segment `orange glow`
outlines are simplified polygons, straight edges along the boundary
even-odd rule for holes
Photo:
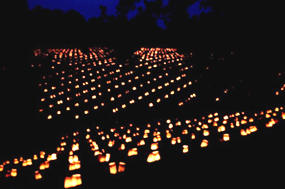
[[[50,155],[48,155],[47,160],[48,161],[56,160],[57,159],[57,155],[58,154],[54,153]]]
[[[241,128],[240,133],[242,136],[246,136],[247,134],[247,133],[243,128],[242,130]]]
[[[130,137],[128,137],[124,140],[128,143],[132,141],[132,138]]]
[[[70,150],[69,155],[73,155],[73,151],[71,151]]]
[[[113,147],[115,143],[115,141],[114,140],[110,140],[108,143],[109,148],[110,147]]]
[[[266,125],[267,128],[273,127],[278,121],[279,120],[271,119]]]
[[[153,142],[156,142],[161,141],[161,136],[159,135],[153,138]]]
[[[247,134],[251,134],[251,130],[248,128],[247,127],[246,132]]]
[[[125,150],[125,144],[122,143],[119,149],[120,150]]]
[[[255,126],[250,126],[249,128],[251,132],[256,132],[257,131],[257,127]]]
[[[78,186],[82,184],[81,175],[79,174],[75,174],[70,177],[66,177],[64,181],[64,188],[70,188]]]
[[[90,139],[90,135],[88,133],[85,138],[88,139]]]
[[[203,135],[205,136],[209,136],[210,134],[211,133],[207,130],[203,130]]]
[[[44,170],[48,168],[49,168],[50,165],[48,161],[46,161],[42,163],[39,168],[40,170]]]
[[[219,120],[219,117],[215,117],[214,120],[216,122],[220,121]]]
[[[275,112],[272,114],[275,118],[277,115],[277,113]]]
[[[145,145],[145,141],[144,140],[140,140],[142,141],[138,142],[139,143],[136,145],[141,146]]]
[[[238,121],[236,121],[236,126],[239,127],[240,126],[240,122]]]
[[[109,164],[109,168],[110,174],[117,174],[117,172],[116,163],[114,162],[110,162]]]
[[[89,114],[89,112],[90,111],[86,110],[84,112],[85,115]]]
[[[14,159],[14,164],[18,164],[19,162],[17,158]]]
[[[226,115],[222,118],[225,120],[228,120],[229,119],[228,115]]]
[[[119,162],[118,171],[120,173],[124,172],[125,170],[126,163],[122,162]]]
[[[224,132],[226,130],[225,126],[221,125],[223,126],[219,126],[218,128],[218,132]]]
[[[39,171],[35,171],[35,180],[43,179],[42,178],[42,176]]]
[[[99,150],[95,150],[94,155],[95,156],[102,154]],[[100,161],[100,160],[99,159],[99,161]]]
[[[190,150],[189,149],[188,145],[183,145],[183,151],[181,152],[186,153]]]
[[[171,144],[174,145],[176,144],[176,138],[172,138],[171,140]]]
[[[17,175],[17,169],[11,169],[11,177],[16,177]]]
[[[191,134],[191,138],[193,141],[196,137],[194,133]]]
[[[171,138],[171,133],[167,132],[166,134],[166,138]]]
[[[128,151],[128,156],[133,156],[138,155],[138,151],[137,148],[133,148]]]
[[[148,138],[148,134],[146,133],[144,133],[143,138]]]
[[[158,143],[152,143],[151,146],[151,150],[157,150],[158,148]]]
[[[75,170],[80,169],[81,165],[80,166],[80,161],[75,161],[77,162],[70,163],[69,167],[69,171],[71,171]]]
[[[223,134],[223,141],[229,141],[230,139],[230,137],[228,133],[224,133],[226,134]]]
[[[79,143],[75,143],[77,144],[73,144],[72,147],[72,151],[76,151],[79,150]]]
[[[4,169],[4,166],[2,165],[0,165],[0,171],[1,173]]]
[[[245,120],[241,120],[241,124],[246,124],[248,122]]]
[[[176,139],[177,143],[181,143],[181,138],[180,137],[176,137]]]
[[[161,160],[160,159],[160,156],[159,151],[154,151],[152,152],[148,155],[147,162],[150,163],[157,161]]]
[[[26,159],[28,160],[24,160],[22,164],[23,168],[24,167],[32,165],[32,159]]]
[[[64,147],[61,147],[60,151],[64,151]]]
[[[110,154],[108,153],[104,154],[106,155],[100,154],[99,153],[98,159],[100,163],[107,162],[109,162],[110,158]]]
[[[207,124],[203,124],[202,127],[202,129],[208,129],[209,128]]]
[[[46,152],[42,151],[40,153],[40,157],[42,160],[45,156],[45,153]]]
[[[33,156],[33,160],[38,160],[38,157],[35,153]]]
[[[6,178],[8,178],[12,175],[10,175],[10,171],[9,169],[5,175]]]
[[[181,126],[181,122],[179,121],[175,123],[175,126]]]
[[[4,165],[6,165],[10,164],[10,161],[8,160],[4,162]]]
[[[203,139],[200,145],[203,149],[204,148],[208,146],[208,140],[204,139]]]
[[[282,112],[282,119],[285,120],[285,112]]]

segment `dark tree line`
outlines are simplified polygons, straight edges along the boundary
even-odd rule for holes
[[[20,40],[32,46],[53,45],[86,45],[101,44],[114,45],[129,44],[130,46],[137,45],[150,45],[183,46],[183,47],[204,45],[215,46],[221,45],[228,46],[245,46],[265,43],[278,42],[277,34],[281,34],[281,17],[282,12],[279,5],[275,2],[266,1],[260,2],[239,1],[237,0],[230,1],[222,0],[217,1],[209,0],[200,2],[204,6],[210,6],[213,11],[190,19],[187,13],[187,7],[196,0],[187,0],[183,1],[171,0],[166,7],[162,7],[162,0],[152,1],[145,1],[146,10],[139,9],[139,13],[135,18],[128,20],[126,15],[128,11],[135,8],[134,4],[138,0],[121,0],[117,8],[117,16],[108,16],[106,13],[106,7],[101,7],[101,16],[98,18],[91,18],[87,22],[81,14],[73,10],[65,12],[58,10],[49,10],[41,7],[37,7],[32,10],[28,10],[27,0],[19,0],[16,5],[11,1],[10,12],[5,18],[8,18],[7,33],[15,43]],[[156,25],[156,18],[161,17],[167,17],[166,25],[167,29],[163,30]]]
[[[138,45],[195,46],[200,44],[241,45],[255,39],[257,41],[258,32],[264,20],[261,16],[266,5],[259,7],[260,3],[257,4],[243,1],[227,1],[223,0],[219,1],[202,1],[203,6],[211,6],[213,11],[190,19],[187,13],[187,7],[195,0],[180,1],[170,0],[168,6],[162,8],[162,1],[145,2],[146,10],[139,9],[139,13],[135,18],[128,20],[126,16],[127,12],[135,8],[134,3],[138,1],[121,0],[117,8],[117,16],[107,16],[105,7],[101,7],[101,16],[98,18],[91,18],[87,22],[81,14],[73,10],[65,12],[58,10],[49,10],[41,7],[37,7],[32,10],[28,11],[25,2],[22,6],[25,11],[21,12],[27,16],[16,19],[22,26],[17,32],[21,31],[25,32],[23,38],[33,45],[61,45],[65,44],[69,45],[73,44],[77,45],[96,44],[119,45],[123,44]],[[167,29],[163,30],[156,25],[156,18],[162,16],[166,16],[168,21],[166,22]],[[266,23],[264,23],[263,30],[266,26]]]

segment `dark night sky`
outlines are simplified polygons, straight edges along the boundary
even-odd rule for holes
[[[121,0],[28,0],[29,8],[32,9],[39,5],[44,8],[53,9],[59,9],[64,11],[73,10],[77,11],[87,19],[94,17],[100,17],[101,13],[100,6],[106,7],[106,14],[109,16],[117,16],[117,6]],[[212,11],[211,7],[205,7],[200,3],[206,0],[195,0],[197,1],[191,4],[187,7],[185,7],[185,11],[187,11],[190,20],[193,16],[198,16],[204,13],[207,13]],[[140,9],[145,12],[146,8],[145,2],[157,1],[155,0],[140,0],[134,3],[135,8],[128,11],[126,15],[125,15],[129,21],[136,17],[138,14]],[[155,17],[157,25],[158,26],[163,29],[166,29],[166,22],[168,21],[167,17],[162,15],[163,16],[157,16]],[[169,3],[169,0],[163,0],[161,9],[167,7]]]

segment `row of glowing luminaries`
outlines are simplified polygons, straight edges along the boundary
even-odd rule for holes
[[[158,59],[158,61],[175,59],[180,58],[184,58],[184,55],[178,53],[177,50],[178,49],[170,48],[141,48],[141,49],[133,53],[139,57],[139,61],[146,61],[153,60],[155,63]]]
[[[58,160],[59,156],[64,152],[67,145],[66,139],[68,139],[68,136],[61,138],[60,144],[57,148],[57,153],[46,154],[46,152],[42,151],[38,154],[31,155],[34,158],[30,158],[24,159],[23,157],[17,158],[13,158],[13,161],[8,160],[0,164],[0,172],[6,171],[5,176],[7,178],[14,178],[18,176],[18,171],[21,167],[20,166],[24,167],[28,167],[34,165],[39,165],[38,161],[42,161],[38,167],[34,172],[34,179],[39,180],[43,179],[43,175],[44,170],[50,169],[50,162]],[[79,149],[78,138],[74,138],[80,134],[78,132],[74,132],[73,135],[74,137],[72,141],[71,149],[69,152],[68,160],[69,164],[69,170],[72,174],[71,176],[67,176],[64,181],[64,188],[69,188],[77,186],[82,184],[81,178],[81,174],[75,172],[81,168],[80,161],[76,153]]]
[[[81,175],[79,172],[79,170],[81,167],[81,163],[79,159],[78,154],[75,153],[79,151],[79,140],[77,137],[79,136],[79,132],[78,131],[73,133],[73,136],[77,138],[73,138],[73,143],[69,152],[68,160],[69,164],[69,168],[70,173],[68,173],[72,176],[66,176],[64,180],[64,188],[70,188],[74,187],[79,186],[82,184],[82,180]]]
[[[150,146],[151,151],[148,155],[146,161],[150,163],[160,160],[159,145],[160,141],[168,141],[172,145],[181,144],[182,149],[182,153],[189,153],[189,145],[192,141],[197,140],[195,141],[201,140],[197,143],[203,148],[207,147],[209,143],[208,137],[212,134],[218,138],[221,136],[220,141],[226,142],[230,140],[230,133],[232,129],[239,130],[240,136],[246,136],[263,129],[258,127],[256,121],[263,119],[268,120],[264,127],[271,128],[281,119],[285,120],[285,112],[283,111],[284,107],[276,107],[275,109],[271,109],[250,115],[248,115],[243,112],[237,112],[233,114],[220,116],[216,113],[205,116],[200,119],[178,121],[180,120],[173,121],[170,119],[166,120],[165,123],[159,121],[154,124],[147,124],[145,128],[135,127],[131,123],[127,126],[122,126],[118,129],[113,128],[106,133],[97,126],[96,129],[95,136],[90,135],[90,129],[87,129],[86,139],[90,145],[90,149],[94,152],[94,156],[98,156],[99,162],[108,162],[112,155],[110,152],[118,151],[123,152],[126,150],[125,154],[129,157],[138,155],[139,148],[143,146]],[[113,174],[118,173],[113,170]]]
[[[162,64],[158,64],[151,62],[147,62],[139,64],[140,67],[135,69],[142,69],[141,66],[148,66],[146,72],[139,75],[133,75],[136,70],[132,70],[125,73],[123,77],[122,73],[119,78],[111,75],[115,72],[114,71],[108,72],[110,73],[104,76],[112,76],[115,81],[121,84],[114,84],[111,87],[112,80],[110,79],[102,82],[108,86],[107,93],[112,93],[110,92],[116,89],[120,91],[120,87],[128,85],[128,83],[134,83],[138,80],[136,84],[128,87],[131,90],[125,90],[125,96],[131,92],[129,91],[135,91],[140,88],[145,89],[146,85],[153,86],[157,80],[167,79],[169,73],[166,71],[166,67],[163,67],[164,74],[159,75],[157,79],[154,75],[152,79],[154,81],[149,80],[145,82],[139,82],[139,80],[147,76],[151,76],[151,69],[156,69],[154,68],[161,67],[172,63],[176,60],[171,60],[173,61],[165,62]],[[73,86],[71,87],[78,91],[74,97],[70,94],[66,99],[67,100],[59,99],[55,102],[49,104],[48,106],[51,110],[55,105],[60,105],[64,103],[64,101],[72,101],[73,98],[75,99],[81,96],[85,95],[86,97],[83,101],[83,105],[88,103],[90,99],[99,101],[98,96],[102,96],[106,97],[102,90],[102,85],[98,84],[101,78],[99,74],[96,81],[96,79],[92,78],[93,74],[92,69],[97,68],[93,63],[93,66],[86,69],[89,70],[89,76],[90,81],[83,81],[80,85],[78,77],[74,79],[75,81],[74,85],[70,79],[68,82],[68,84]],[[126,99],[129,104],[133,104],[143,99],[143,96],[147,97],[151,93],[155,94],[156,91],[160,90],[165,87],[172,86],[170,85],[176,83],[182,78],[186,77],[186,72],[191,66],[185,66],[179,69],[180,75],[176,76],[168,82],[161,85],[157,84],[149,91],[145,91],[144,94],[136,96],[137,100],[135,99]],[[175,93],[180,91],[186,88],[192,84],[192,81],[187,81],[182,85],[175,90],[172,90],[167,93],[162,96],[164,97],[159,97],[153,102],[149,102],[149,108],[153,106],[155,102],[160,103],[162,99],[167,99],[170,95],[174,95]],[[110,97],[110,102],[117,102],[120,98],[124,97],[124,93],[119,93]],[[127,103],[120,103],[119,107],[115,107],[111,110],[115,113],[121,108],[122,109],[126,108]],[[49,94],[47,98],[41,98],[41,101],[44,102],[48,99],[49,101],[56,98],[56,94]],[[91,108],[95,110],[100,109],[100,106],[105,106],[106,102],[98,102],[100,103],[95,105]],[[68,77],[60,76],[61,80],[65,80],[65,78],[74,78],[71,73]],[[196,97],[196,93],[192,93],[187,99],[194,98]],[[55,110],[56,114],[59,115],[62,113],[62,110]],[[51,92],[56,90],[57,86],[51,86]],[[59,96],[66,93],[62,90],[58,92]],[[89,114],[89,110],[87,109],[82,111],[85,114]],[[72,90],[68,87],[64,88],[68,93]],[[74,102],[74,106],[77,107],[80,105],[79,102]],[[70,111],[71,107],[66,105],[65,110]],[[50,89],[44,88],[44,93],[48,93]],[[52,115],[50,113],[47,117],[47,119],[52,119]],[[121,68],[115,68],[116,72],[119,73]],[[177,67],[179,68],[184,64],[178,63]],[[87,75],[82,74],[81,76],[84,80]],[[75,114],[75,119],[79,118],[79,114]],[[82,94],[79,90],[81,85],[82,89],[83,87]],[[65,86],[63,82],[60,84],[63,88]],[[97,93],[95,93],[96,89],[95,83],[97,83]],[[66,71],[61,71],[62,75],[66,73]],[[132,75],[134,77],[126,79],[127,77]],[[42,108],[38,111],[42,112],[45,110]],[[85,73],[82,70],[78,73]],[[57,71],[55,75],[60,75]],[[115,63],[111,62],[111,64],[116,65]],[[97,69],[96,73],[100,73]],[[49,83],[45,82],[44,84],[46,85]],[[105,58],[104,62],[105,61],[109,62]],[[44,85],[41,82],[40,86]],[[82,65],[87,66],[84,64],[79,64]],[[123,67],[120,64],[119,67]],[[178,105],[182,105],[180,102]],[[89,66],[92,66],[90,63]],[[124,79],[124,81],[120,81]]]
[[[145,128],[135,127],[131,123],[127,126],[122,126],[118,129],[112,128],[105,133],[98,125],[95,131],[91,131],[90,129],[86,129],[86,139],[89,144],[91,151],[94,151],[94,155],[100,163],[110,162],[108,163],[110,175],[124,172],[126,168],[126,163],[122,160],[109,162],[112,156],[111,151],[114,152],[114,147],[118,147],[115,152],[121,151],[122,152],[127,151],[126,154],[129,157],[138,155],[139,148],[145,146],[150,146],[151,151],[148,155],[146,161],[149,163],[159,161],[161,158],[158,148],[161,141],[168,141],[172,145],[182,144],[182,153],[189,153],[189,140],[197,140],[201,139],[199,147],[204,148],[208,146],[209,142],[207,138],[210,134],[222,134],[220,141],[226,142],[230,140],[230,133],[231,129],[239,129],[241,136],[246,136],[256,132],[260,129],[255,124],[255,120],[266,119],[267,121],[265,125],[266,128],[271,128],[281,119],[285,120],[285,116],[284,107],[278,107],[257,113],[250,116],[242,112],[237,112],[233,114],[220,116],[217,112],[203,117],[199,120],[197,119],[180,121],[176,119],[175,121],[168,119],[164,122],[159,121],[154,124],[147,124]],[[5,177],[17,177],[17,169],[10,166],[16,166],[22,162],[22,167],[31,166],[33,162],[41,159],[45,160],[39,165],[39,170],[35,170],[35,180],[43,179],[40,171],[50,168],[50,161],[55,161],[60,154],[65,150],[64,148],[67,144],[65,140],[70,137],[66,136],[61,138],[62,139],[56,153],[53,153],[46,156],[45,152],[41,151],[38,158],[38,154],[33,155],[33,158],[23,159],[23,157],[18,158],[14,158],[13,163],[8,160],[4,162],[0,165],[0,172],[3,172],[6,166],[11,168],[6,168],[6,172]],[[76,153],[79,149],[79,141],[76,137],[80,134],[78,131],[73,133],[73,138],[71,147],[68,158],[69,166],[69,170],[72,176],[67,176],[64,181],[64,187],[67,188],[75,187],[82,184],[81,174],[73,172],[80,169],[80,161]]]
[[[99,48],[89,48],[87,53],[83,53],[80,49],[74,48],[76,49],[46,49],[48,50],[35,49],[33,53],[35,58],[36,57],[53,57],[53,63],[56,59],[67,60],[72,60],[70,59],[77,60],[91,60],[96,59],[94,60],[99,61],[102,59],[106,59],[106,58],[110,56],[113,51],[111,48],[110,50],[106,48],[105,49]],[[44,65],[40,62],[36,63],[38,64],[33,63],[30,65],[32,69],[33,68],[41,67]],[[49,67],[52,69],[56,69],[54,65],[53,65]],[[58,65],[62,64],[60,63],[62,62],[57,62]],[[103,62],[107,64],[106,60]]]
[[[114,51],[113,49],[103,48],[88,48],[89,54],[87,53],[82,52],[81,49],[77,48],[72,49],[66,48],[68,49],[62,48],[56,49],[52,48],[54,49],[44,49],[46,50],[36,49],[33,52],[33,53],[35,57],[48,56],[53,55],[55,59],[56,58],[58,57],[61,58],[69,58],[76,57],[77,59],[78,55],[81,59],[83,56],[86,60],[88,55],[92,57],[92,54],[97,61],[99,58],[103,58],[109,55]]]
[[[18,158],[12,158],[12,160],[8,160],[0,164],[0,172],[2,172],[6,170],[5,176],[6,178],[13,177],[17,177],[18,173],[18,169],[22,167],[36,166],[34,173],[34,177],[37,181],[38,180],[42,179],[42,172],[47,169],[50,168],[50,163],[53,161],[57,160],[60,154],[61,156],[62,152],[64,152],[66,144],[66,142],[62,141],[61,141],[60,145],[56,148],[56,152],[48,154],[44,151],[40,151],[40,153],[36,154],[30,156],[30,158],[23,158],[22,156]],[[64,140],[64,137],[62,137],[62,140]]]
[[[127,149],[127,156],[134,156],[138,155],[138,147],[144,146],[150,143],[150,149],[152,150],[147,157],[147,162],[151,163],[160,160],[160,154],[158,150],[159,144],[160,141],[165,138],[170,140],[171,145],[182,143],[182,137],[176,135],[180,134],[185,135],[189,135],[192,140],[199,138],[199,131],[201,136],[207,138],[210,134],[209,127],[209,123],[213,123],[212,127],[217,129],[217,133],[223,133],[221,141],[230,141],[230,134],[225,132],[226,130],[240,127],[240,135],[245,136],[257,131],[259,129],[254,124],[254,118],[249,118],[243,113],[236,113],[228,116],[228,115],[223,116],[222,125],[218,126],[219,117],[217,113],[208,115],[208,124],[206,124],[196,120],[192,125],[190,120],[186,120],[185,122],[188,128],[183,128],[181,133],[175,133],[173,127],[183,127],[181,121],[177,121],[174,125],[169,118],[166,122],[169,129],[165,129],[165,136],[161,136],[161,131],[157,130],[162,127],[160,122],[153,128],[149,123],[146,129],[140,134],[141,128],[137,127],[132,131],[133,124],[130,124],[127,129],[123,126],[119,129],[126,131],[124,134],[120,134],[120,131],[116,131],[113,127],[108,134],[104,134],[104,131],[100,130],[99,126],[96,127],[97,141],[92,139],[90,135],[90,129],[87,130],[86,140],[89,142],[90,148],[98,158],[99,162],[109,162],[111,154],[104,149],[109,149],[110,152],[117,142],[119,147],[117,150],[122,151]],[[266,118],[271,118],[265,126],[269,128],[274,126],[278,121],[278,114],[279,108],[275,108],[274,113],[272,110],[268,110],[259,114],[254,114],[255,117],[262,116]],[[117,165],[113,162],[109,164],[111,175],[121,171],[115,169]],[[189,144],[182,144],[182,153],[189,153]],[[200,145],[203,148],[208,146],[208,139],[202,139]],[[98,142],[101,144],[106,141],[103,148],[99,148]],[[280,113],[282,119],[285,119],[285,112]],[[125,162],[119,162],[119,168],[123,166]],[[152,134],[153,136],[152,141],[148,136]],[[234,119],[234,122],[229,122],[230,118]],[[188,131],[190,127],[194,130],[192,132]],[[135,145],[131,142],[138,141]],[[239,116],[243,117],[239,121]],[[138,136],[142,136],[141,138],[137,139]],[[282,106],[279,110],[283,110]],[[122,170],[126,170],[124,166]]]
[[[99,70],[96,71],[97,75],[98,75],[97,80],[93,76],[93,70],[96,66],[96,68],[100,68],[102,65],[106,67],[115,65],[115,64],[110,57],[107,61],[107,59],[103,59],[103,61],[99,60],[97,64],[93,61],[92,66],[90,62],[86,64],[82,63],[82,61],[79,65],[76,61],[74,64],[77,65],[77,64],[82,67],[79,73],[81,73],[81,78],[84,79],[86,78],[85,71],[89,72],[89,77],[93,78],[89,81],[85,81],[81,83],[81,87],[84,88],[84,86],[88,87],[89,83],[93,83],[100,81],[101,77],[100,72]],[[71,78],[72,79],[76,72],[72,73],[72,72],[72,67],[71,69],[67,71],[71,72],[67,77],[65,76],[62,74],[66,74],[66,71],[63,70],[62,70],[60,74],[61,74],[64,76],[59,76],[58,72],[56,72],[56,76],[61,78],[59,79],[63,81],[69,78]],[[75,99],[80,97],[82,93],[78,92],[76,92],[74,98],[71,93],[65,100],[61,99],[56,101],[57,105],[63,104],[63,101],[71,101],[71,99],[75,98]],[[72,87],[72,88],[76,89],[80,89],[80,85],[78,77],[74,79],[76,84],[72,84],[71,80],[65,82],[69,85],[73,85]],[[58,92],[59,96],[64,94],[65,92],[70,93],[71,89],[68,87],[64,87],[65,85],[62,81],[60,85],[63,89],[63,90]],[[85,89],[82,91],[83,95],[85,94],[96,90],[96,86],[94,85],[89,89]],[[90,49],[90,56],[89,56],[92,61],[93,57],[94,56],[98,61],[98,57],[96,53],[93,49]],[[99,91],[96,95],[95,92],[92,96],[92,100],[96,99],[103,94]],[[50,94],[49,99],[53,99],[56,98],[56,94]],[[50,91],[54,91],[57,88],[61,88],[57,86],[52,86]],[[56,62],[57,65],[61,64],[61,60],[55,61],[57,60],[53,59],[52,62]],[[79,102],[75,102],[73,106],[77,107],[79,106]],[[44,83],[40,83],[39,86],[47,85],[48,83],[46,82]],[[89,101],[88,98],[84,98],[84,103],[87,103]],[[42,103],[43,102],[47,100],[48,98],[41,98]],[[55,104],[49,104],[49,108],[53,108]],[[61,110],[57,110],[55,114],[61,114]],[[44,93],[48,92],[48,88],[44,88]],[[68,111],[72,108],[66,106],[66,111]],[[85,115],[86,114],[90,113],[89,112],[88,110],[84,110]],[[50,119],[52,118],[52,115],[48,115],[47,118]],[[96,85],[99,89],[101,88],[101,84]],[[109,72],[110,76],[114,74],[114,70],[113,72]],[[94,106],[94,109],[98,109],[100,107],[98,106]],[[79,71],[79,67],[76,67],[75,71]],[[116,73],[121,71],[119,70],[121,69],[116,69]],[[41,112],[44,111],[42,108],[38,110]],[[102,71],[105,72],[105,68],[103,66]],[[68,56],[72,56],[72,55],[71,51]],[[74,65],[71,63],[69,63],[69,67],[70,66]],[[57,55],[57,54],[53,55],[56,59]],[[88,67],[87,70],[84,70],[85,67]],[[99,104],[103,106],[104,106],[104,103]],[[62,54],[58,56],[62,58]],[[46,79],[45,75],[42,79]],[[54,65],[52,65],[52,68],[54,68]],[[123,65],[119,65],[120,68]],[[66,51],[67,54],[69,51]],[[74,117],[77,118],[77,116]],[[61,53],[63,52],[62,50]]]

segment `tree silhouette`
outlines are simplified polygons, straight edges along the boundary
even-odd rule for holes
[[[225,0],[217,1],[199,1],[203,7],[211,7],[212,11],[210,13],[190,18],[188,14],[187,9],[190,5],[196,2],[195,0],[180,1],[170,0],[167,6],[162,6],[162,0],[152,1],[144,1],[144,8],[137,8],[139,0],[121,0],[117,6],[117,12],[116,16],[111,16],[107,15],[106,7],[100,6],[101,16],[97,18],[92,18],[87,21],[76,10],[64,12],[60,10],[50,10],[38,7],[28,12],[26,26],[28,38],[34,46],[46,44],[93,44],[112,44],[116,45],[129,43],[130,45],[141,44],[170,44],[176,46],[194,46],[202,43],[211,45],[214,44],[225,45],[229,44],[244,45],[249,41],[259,42],[257,38],[258,31],[264,29],[268,24],[260,24],[264,20],[258,16],[262,14],[262,8],[251,2],[246,3],[235,0],[230,2]],[[138,10],[138,14],[130,20],[128,20],[127,14],[134,9]],[[159,22],[167,27],[162,30],[158,25]],[[255,26],[257,24],[259,29]]]

